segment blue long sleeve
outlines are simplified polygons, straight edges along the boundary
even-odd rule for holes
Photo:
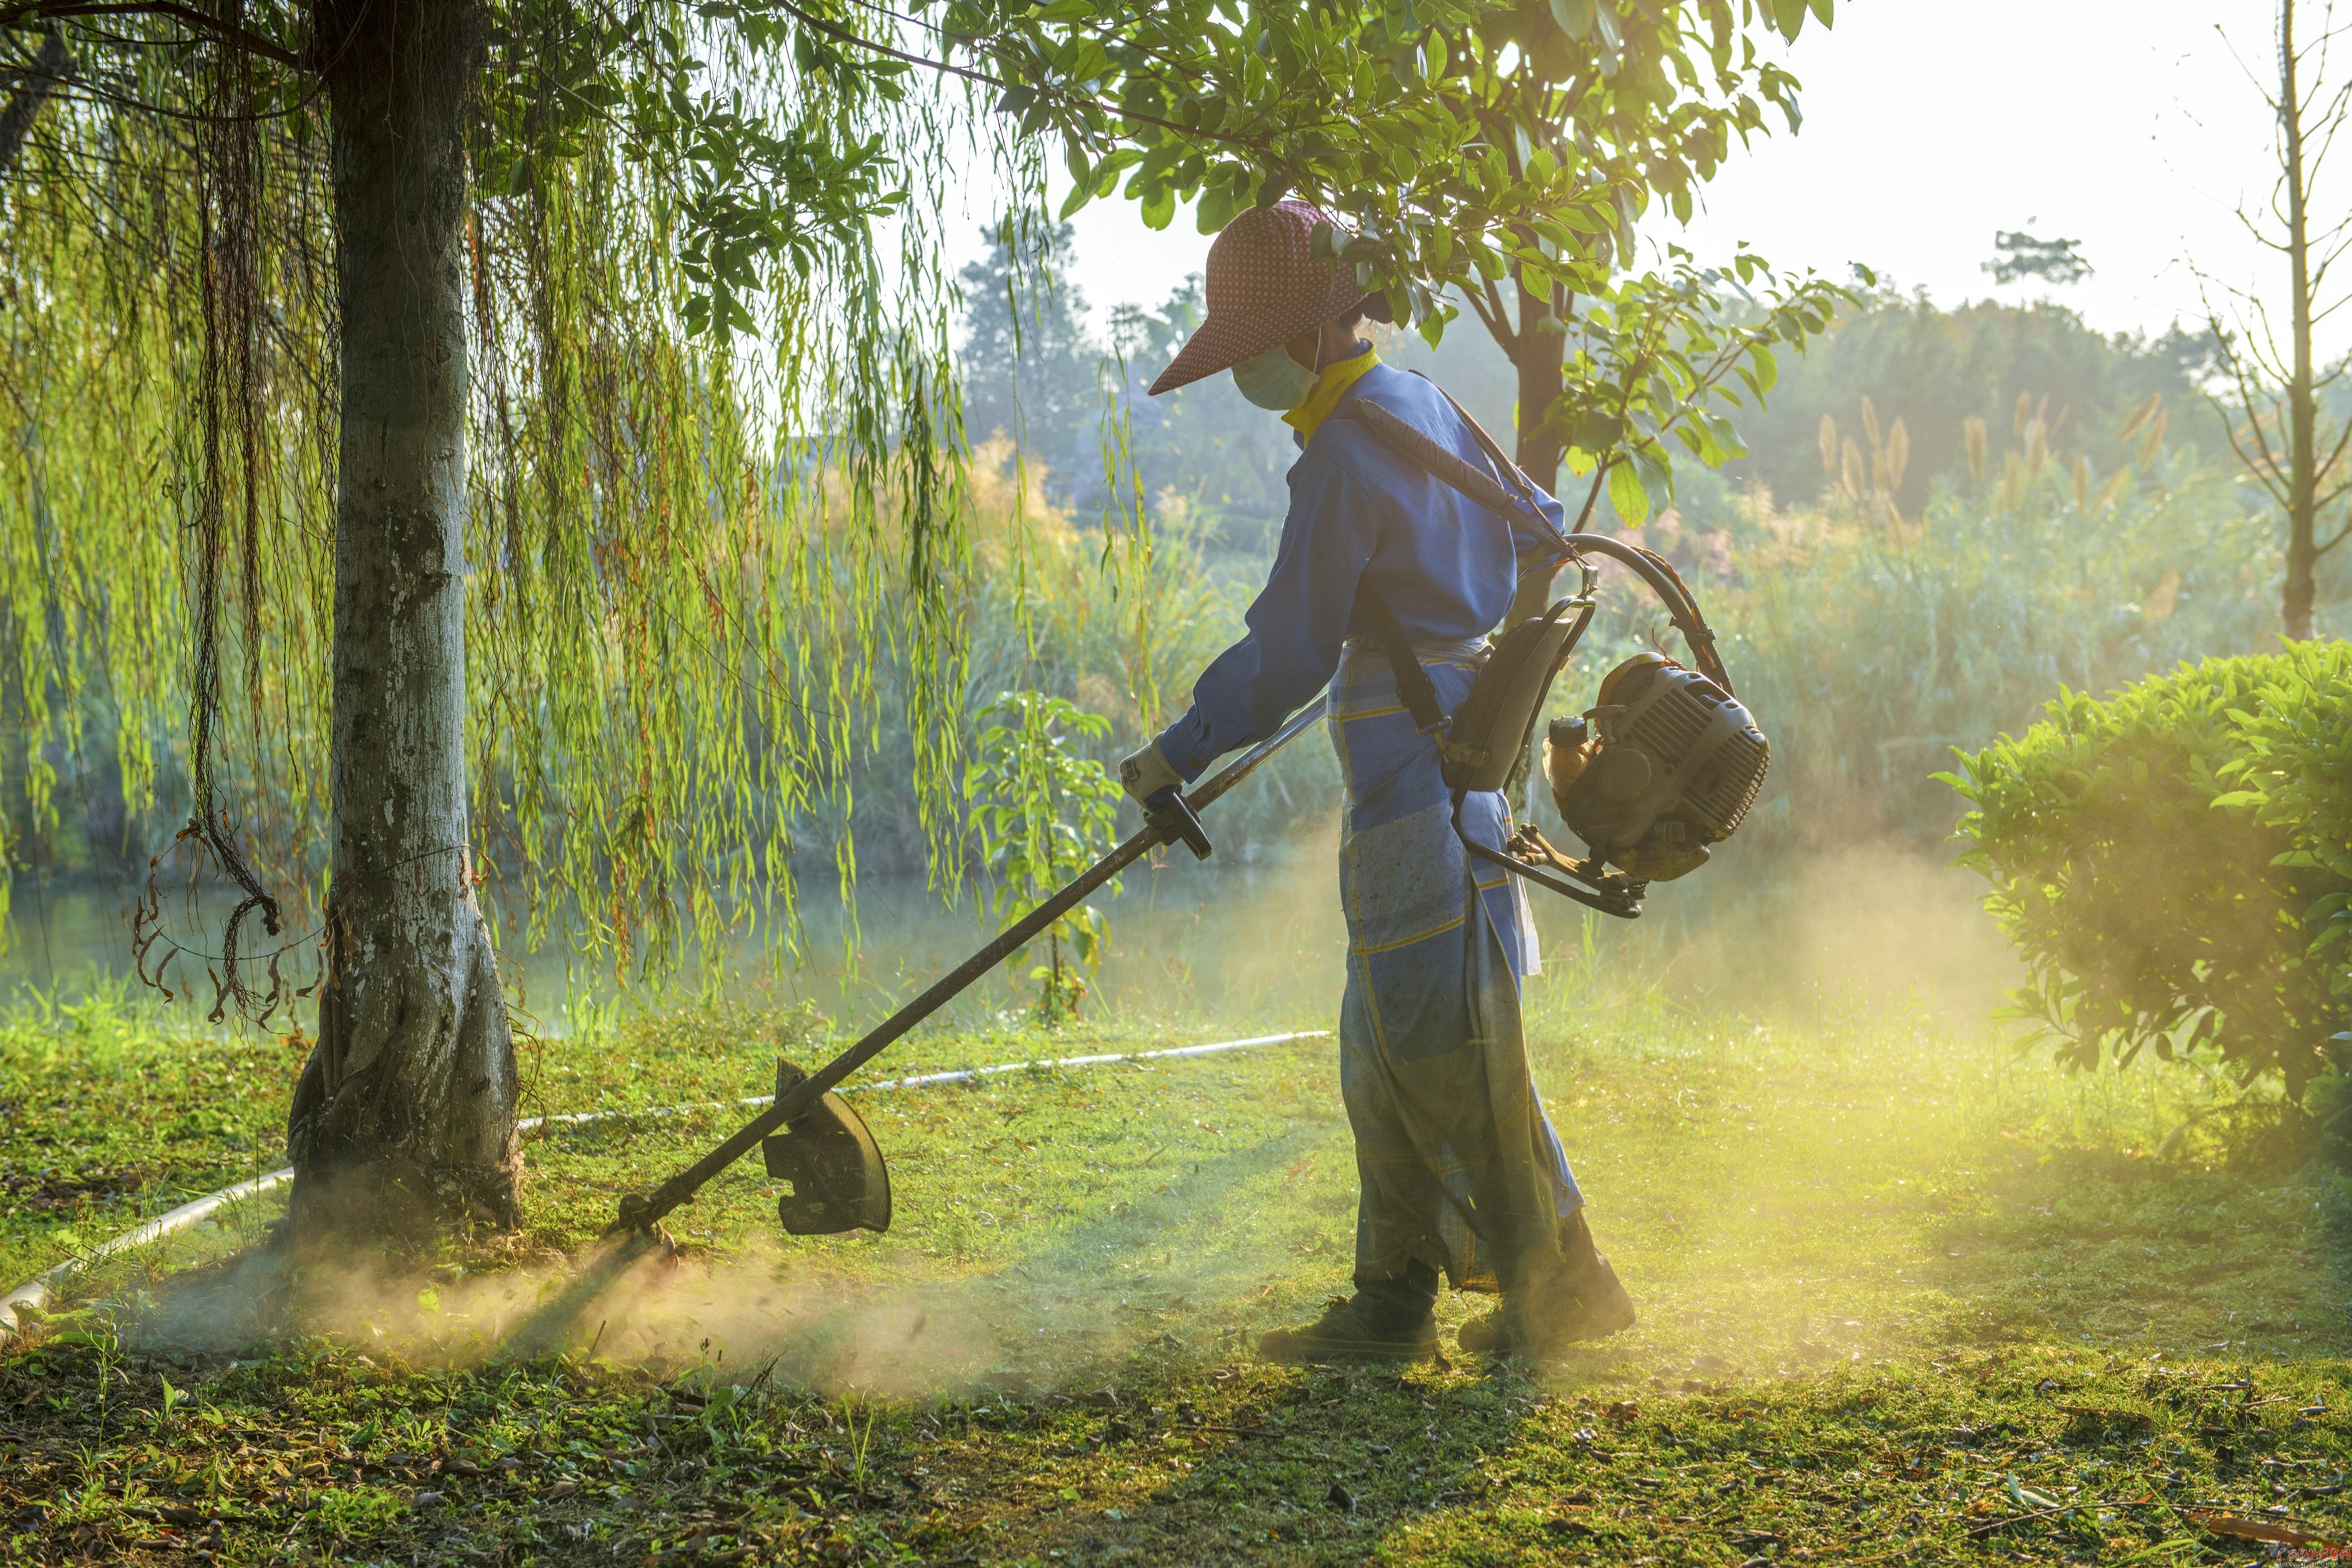
[[[1551,533],[1538,532],[1514,518],[1508,520],[1518,573],[1522,576],[1538,568],[1555,570],[1568,559],[1550,534],[1565,534],[1568,524],[1563,502],[1537,488],[1538,509],[1550,524]]]
[[[1303,458],[1291,473],[1292,500],[1268,581],[1244,615],[1245,636],[1210,664],[1193,686],[1193,707],[1159,737],[1162,754],[1189,783],[1220,754],[1271,735],[1288,715],[1324,687],[1337,669],[1359,582],[1371,556],[1375,510],[1344,466],[1319,455]]]
[[[1188,783],[1225,752],[1265,738],[1331,679],[1347,638],[1371,629],[1352,622],[1360,583],[1370,581],[1415,642],[1475,639],[1503,620],[1522,576],[1564,559],[1549,535],[1486,510],[1384,447],[1360,425],[1336,416],[1320,426],[1290,475],[1291,502],[1268,581],[1245,615],[1246,636],[1211,663],[1194,684],[1192,707],[1158,737],[1161,754]],[[1376,364],[1361,376],[1348,396],[1369,398],[1441,438],[1466,460],[1486,467],[1475,437],[1433,384],[1412,374]],[[1564,507],[1539,494],[1539,506],[1556,528],[1565,525]]]

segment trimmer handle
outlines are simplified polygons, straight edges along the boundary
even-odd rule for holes
[[[1208,859],[1213,852],[1213,847],[1198,817],[1177,788],[1171,785],[1154,794],[1146,803],[1147,820],[1161,832],[1163,842],[1169,839],[1181,839],[1199,859]]]

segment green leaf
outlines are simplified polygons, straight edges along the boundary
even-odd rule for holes
[[[1640,476],[1632,463],[1620,460],[1610,471],[1607,487],[1610,502],[1627,528],[1638,528],[1646,521],[1650,511],[1650,499]]]
[[[1174,209],[1174,191],[1171,185],[1160,183],[1146,193],[1140,207],[1140,216],[1147,227],[1156,231],[1167,228],[1171,221]]]
[[[1601,410],[1590,410],[1576,421],[1571,437],[1575,445],[1592,454],[1605,452],[1621,439],[1623,428],[1622,421],[1615,416]]]
[[[1563,33],[1572,39],[1581,40],[1592,28],[1595,18],[1595,0],[1549,0],[1549,8],[1553,18]]]

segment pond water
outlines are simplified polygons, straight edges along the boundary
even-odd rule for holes
[[[1981,884],[1914,847],[1847,848],[1824,857],[1764,853],[1736,842],[1684,881],[1654,887],[1641,921],[1612,921],[1537,889],[1532,894],[1547,972],[1530,989],[1531,1008],[1622,995],[1628,982],[1712,1013],[1760,1011],[1796,1003],[1902,1002],[1956,1017],[1979,1017],[2018,977],[2014,961],[1976,901]],[[1129,872],[1117,891],[1096,901],[1109,924],[1109,949],[1087,1002],[1088,1011],[1196,1017],[1217,1027],[1328,1026],[1335,1016],[1345,961],[1333,832],[1308,837],[1246,867],[1195,862],[1184,853]],[[814,877],[802,889],[802,941],[779,964],[758,936],[732,940],[714,962],[685,964],[693,984],[738,996],[805,1000],[842,1022],[872,1024],[976,949],[989,936],[968,896],[952,908],[914,878],[868,878],[858,884],[854,910]],[[131,891],[86,887],[36,888],[20,879],[0,972],[0,993],[17,996],[26,986],[68,998],[131,975]],[[676,991],[615,984],[610,973],[554,952],[505,952],[511,1001],[543,1033],[562,1036],[617,1007],[660,1005]],[[185,896],[166,902],[165,929],[195,954],[216,951],[227,900]],[[950,1016],[972,1024],[1024,1008],[1035,984],[1001,972],[961,997]],[[201,962],[184,958],[173,973],[211,1002]]]

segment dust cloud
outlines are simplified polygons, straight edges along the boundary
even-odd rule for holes
[[[723,1260],[655,1250],[631,1258],[604,1253],[454,1278],[314,1263],[298,1270],[267,1249],[177,1277],[134,1300],[111,1303],[115,1330],[126,1350],[226,1355],[288,1334],[327,1337],[353,1352],[405,1364],[466,1368],[559,1351],[666,1374],[706,1365],[741,1382],[757,1375],[827,1395],[852,1392],[904,1398],[936,1397],[980,1389],[1022,1394],[1099,1384],[1130,1351],[1212,1347],[1234,1337],[1183,1307],[1238,1299],[1264,1281],[1265,1271],[1234,1258],[1079,1274],[1034,1258],[963,1277],[887,1283],[851,1282],[820,1261],[758,1241]]]
[[[1982,879],[1906,843],[1850,847],[1813,855],[1785,853],[1743,861],[1738,843],[1717,850],[1717,861],[1678,881],[1652,886],[1640,921],[1622,923],[1536,894],[1549,977],[1572,985],[1581,980],[1601,994],[1649,994],[1716,1016],[1811,1018],[1826,1013],[1893,1012],[1972,1030],[2024,974],[2016,956],[1981,905]]]
[[[664,1372],[706,1365],[740,1383],[759,1375],[819,1393],[929,1398],[971,1391],[1091,1390],[1136,1352],[1193,1356],[1242,1349],[1267,1321],[1269,1289],[1295,1295],[1301,1275],[1345,1289],[1347,1225],[1336,1167],[1329,1192],[1302,1190],[1268,1150],[1235,1151],[1229,1169],[1207,1172],[1180,1198],[1142,1199],[1118,1218],[1094,1218],[1034,1253],[952,1266],[899,1251],[842,1262],[755,1234],[730,1255],[653,1256],[599,1272],[596,1258],[517,1258],[492,1271],[438,1279],[311,1266],[295,1276],[265,1254],[181,1278],[123,1322],[127,1341],[226,1352],[287,1331],[318,1333],[413,1364],[471,1365],[554,1348]],[[1833,1011],[1849,1017],[1898,1009],[1915,1021],[1975,1030],[2017,968],[1978,900],[1976,878],[1898,846],[1741,867],[1735,851],[1681,882],[1656,887],[1643,921],[1612,922],[1538,893],[1546,975],[1530,989],[1530,1037],[1560,1021],[1658,1005],[1721,1020]],[[1324,835],[1236,876],[1196,877],[1184,867],[1122,900],[1131,936],[1148,910],[1152,941],[1106,967],[1096,995],[1111,1009],[1213,1018],[1239,1032],[1271,1016],[1328,1028],[1335,1016],[1345,954],[1331,843]],[[1654,1164],[1615,1170],[1594,1110],[1580,1115],[1588,1087],[1547,1070],[1542,1082],[1580,1173],[1590,1173],[1613,1234],[1665,1227],[1676,1253],[1691,1246],[1693,1213],[1771,1210],[1785,1198],[1763,1172],[1745,1170],[1738,1194],[1711,1192],[1715,1173]],[[1345,1155],[1334,1090],[1333,1124],[1316,1135]]]

